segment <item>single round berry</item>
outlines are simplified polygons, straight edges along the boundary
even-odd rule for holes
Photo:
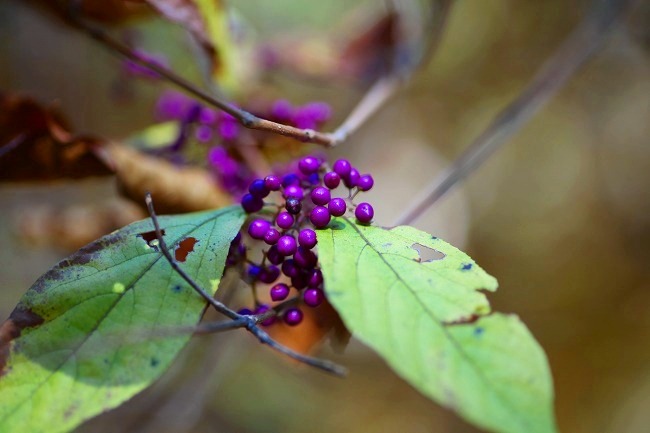
[[[320,177],[318,173],[314,173],[310,175],[309,175],[307,179],[308,182],[312,185],[317,185],[320,181]]]
[[[293,215],[296,215],[300,213],[302,209],[302,205],[300,200],[294,197],[290,197],[286,199],[285,207],[288,212]]]
[[[256,179],[250,184],[249,188],[249,192],[254,196],[258,197],[263,198],[269,195],[270,190],[266,186],[264,179]]]
[[[296,276],[291,277],[291,282],[293,287],[298,290],[301,290],[307,287],[307,282],[308,284],[307,278],[303,273],[299,272]]]
[[[280,269],[276,266],[271,266],[262,269],[258,277],[259,281],[263,283],[268,284],[273,283],[279,277],[280,273]]]
[[[264,236],[264,242],[269,245],[275,245],[281,236],[279,231],[273,228],[270,228],[266,233]]]
[[[286,212],[280,212],[276,218],[276,222],[277,226],[283,229],[288,229],[292,227],[294,223],[294,218],[290,213]]]
[[[374,184],[374,180],[372,176],[369,174],[363,174],[359,179],[356,186],[361,191],[368,191],[372,188]]]
[[[344,215],[347,210],[347,205],[344,199],[340,198],[334,198],[329,202],[328,207],[329,212],[334,216],[338,217]]]
[[[333,171],[337,173],[340,177],[344,179],[348,177],[351,171],[352,167],[349,161],[344,159],[338,159],[333,165]]]
[[[344,183],[346,187],[351,188],[355,187],[358,183],[360,178],[360,175],[356,168],[352,168],[349,175],[348,176],[343,178]]]
[[[277,247],[279,253],[285,256],[293,255],[296,251],[297,247],[296,241],[293,236],[288,235],[284,235],[278,240]]]
[[[326,187],[330,189],[334,189],[338,187],[340,183],[341,179],[341,177],[335,172],[329,172],[327,173],[326,173],[323,180]]]
[[[322,271],[319,269],[314,269],[311,273],[308,280],[308,285],[311,287],[315,288],[320,286],[323,282],[323,278]]]
[[[298,247],[294,255],[294,261],[296,265],[303,269],[312,269],[318,263],[318,259],[316,254],[312,251],[306,248],[302,247]]]
[[[360,223],[367,224],[373,219],[374,215],[374,210],[372,206],[368,203],[363,202],[359,204],[355,210],[355,215],[357,219]]]
[[[284,259],[284,256],[280,254],[277,248],[277,245],[274,245],[267,251],[266,256],[270,263],[274,265],[278,265],[282,263]]]
[[[300,179],[295,173],[291,173],[284,176],[281,183],[283,187],[287,187],[291,185],[296,185],[300,183]]]
[[[278,176],[274,175],[268,175],[264,180],[265,185],[268,190],[271,191],[277,191],[280,189],[281,185],[281,180]]]
[[[312,201],[314,204],[324,206],[328,204],[331,198],[331,194],[329,189],[324,187],[317,187],[312,191],[311,196]]]
[[[290,185],[284,188],[284,196],[288,198],[289,197],[297,198],[298,200],[302,200],[304,197],[304,193],[302,188],[298,185]]]
[[[298,165],[299,169],[303,174],[308,175],[314,173],[318,170],[320,166],[320,161],[316,158],[311,156],[307,156],[300,160]]]
[[[313,307],[317,307],[322,303],[324,299],[324,295],[321,289],[311,288],[304,291],[303,295],[303,299],[306,305]]]
[[[254,314],[253,311],[247,308],[241,308],[237,313],[241,315],[252,315]]]
[[[248,233],[253,239],[262,240],[270,228],[270,224],[268,221],[260,219],[254,219],[250,224],[248,228]]]
[[[242,199],[241,202],[243,209],[248,213],[252,213],[257,212],[263,208],[264,204],[262,198],[254,196],[251,194],[245,194]]]
[[[270,306],[265,304],[261,304],[256,308],[254,314],[259,315],[266,313],[267,311],[272,310]],[[269,326],[273,324],[275,322],[276,318],[275,316],[272,316],[260,323],[264,326]]]
[[[257,265],[252,264],[248,267],[247,273],[250,278],[254,280],[257,279],[263,269],[261,267]]]
[[[299,245],[308,249],[312,249],[317,243],[317,237],[316,232],[310,229],[304,229],[299,232],[298,238]]]
[[[298,275],[299,273],[300,272],[293,259],[287,259],[289,260],[285,260],[282,264],[282,272],[288,277],[292,278]]]
[[[272,300],[276,302],[285,300],[288,296],[290,292],[289,288],[285,283],[280,283],[273,286],[270,290],[270,296]]]
[[[323,228],[327,226],[331,219],[330,213],[327,208],[321,206],[317,206],[310,212],[310,220],[313,225],[317,228]]]
[[[286,324],[291,326],[295,326],[302,322],[303,318],[303,314],[301,310],[297,308],[291,308],[286,310],[283,317]]]

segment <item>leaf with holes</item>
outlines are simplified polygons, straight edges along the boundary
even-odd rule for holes
[[[319,232],[319,254],[328,298],[352,333],[379,353],[395,371],[421,392],[478,426],[494,432],[554,432],[555,428],[552,406],[552,381],[545,354],[523,323],[515,315],[490,314],[490,305],[480,289],[494,291],[498,283],[465,254],[441,240],[410,227],[402,226],[391,229],[358,225],[347,219],[336,219],[327,229]]]
[[[189,339],[187,335],[153,339],[158,328],[195,325],[207,303],[174,272],[157,247],[151,221],[143,219],[90,244],[57,265],[37,281],[23,297],[9,318],[0,328],[0,432],[62,432],[71,430],[83,421],[118,405],[148,386],[164,372]],[[220,210],[160,218],[165,240],[181,265],[198,283],[213,293],[220,282],[231,241],[239,230],[245,217],[240,206]]]

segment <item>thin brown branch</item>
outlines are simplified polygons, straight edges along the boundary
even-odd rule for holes
[[[478,136],[475,140],[448,169],[422,191],[414,201],[398,219],[396,224],[409,224],[419,217],[432,205],[443,196],[457,183],[476,169],[497,150],[544,106],[566,83],[569,79],[605,42],[610,31],[624,11],[635,0],[595,0],[590,10],[578,26],[547,61],[541,67],[526,89],[496,117],[482,134]]]

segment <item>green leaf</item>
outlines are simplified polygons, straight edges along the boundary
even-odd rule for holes
[[[11,316],[0,329],[0,433],[68,432],[83,421],[120,404],[148,386],[164,372],[189,339],[187,335],[162,338],[155,338],[160,328],[195,325],[201,316],[207,303],[175,273],[157,248],[151,221],[143,219],[90,244],[60,263],[38,280],[23,297]],[[221,280],[230,243],[240,228],[245,217],[240,206],[220,210],[160,218],[166,241],[181,265],[198,283],[213,293]]]
[[[491,314],[487,297],[478,289],[495,290],[498,283],[462,252],[441,240],[411,227],[402,226],[390,229],[357,225],[346,219],[336,219],[328,229],[318,232],[319,255],[328,298],[352,333],[379,353],[396,372],[422,393],[441,404],[458,412],[462,417],[480,427],[497,432],[554,432],[555,428],[552,404],[553,396],[551,375],[544,352],[522,322],[515,315]],[[433,258],[419,257],[438,252]]]

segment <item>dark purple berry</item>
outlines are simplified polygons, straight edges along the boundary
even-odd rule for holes
[[[253,311],[247,308],[243,308],[238,311],[238,314],[243,315],[252,315],[254,314]]]
[[[286,212],[280,212],[276,218],[276,222],[277,226],[283,229],[288,229],[292,227],[294,223],[294,218],[290,213]]]
[[[374,210],[372,206],[368,203],[363,202],[359,204],[355,210],[355,215],[357,219],[360,223],[367,224],[373,219],[374,215]]]
[[[267,188],[263,179],[256,179],[250,184],[249,188],[249,192],[254,196],[258,197],[263,198],[269,195],[269,189]]]
[[[294,261],[296,265],[303,269],[310,269],[316,266],[318,259],[316,254],[312,251],[306,248],[302,247],[298,247],[294,255]]]
[[[270,305],[262,304],[256,308],[254,313],[257,315],[260,315],[265,313],[271,309]],[[264,326],[269,326],[273,324],[275,322],[276,318],[275,316],[272,316],[260,323]]]
[[[300,273],[299,273],[295,276],[291,277],[291,280],[292,286],[298,290],[301,290],[307,287],[307,282],[308,284],[307,278],[304,274]]]
[[[241,232],[238,232],[234,239],[231,242],[231,244],[237,245],[238,244],[242,241],[242,236]]]
[[[291,185],[296,185],[300,183],[300,179],[299,178],[296,174],[292,173],[291,173],[287,175],[285,175],[282,179],[282,186],[286,188],[287,187]]]
[[[319,173],[314,173],[310,175],[309,175],[307,179],[309,183],[313,185],[317,185],[320,181],[320,176],[317,174]]]
[[[304,195],[303,189],[298,185],[290,185],[284,188],[284,196],[288,198],[289,197],[293,197],[298,199],[301,200],[303,199]]]
[[[352,167],[349,161],[344,159],[338,159],[333,165],[333,171],[337,173],[340,177],[344,179],[348,177],[351,171]]]
[[[319,160],[316,157],[308,156],[301,159],[298,166],[300,171],[305,175],[309,175],[319,170],[320,164]]]
[[[281,185],[281,180],[278,176],[274,175],[268,175],[264,180],[264,181],[266,188],[270,191],[276,191],[280,189]]]
[[[374,180],[370,174],[366,174],[362,176],[361,176],[358,181],[356,187],[361,191],[368,191],[372,188],[374,184]]]
[[[259,276],[262,270],[261,266],[250,264],[247,273],[250,278],[254,280]]]
[[[288,296],[290,292],[289,288],[285,283],[280,283],[273,286],[270,290],[270,296],[272,300],[276,302],[285,300]]]
[[[317,228],[323,228],[327,226],[331,219],[330,213],[327,208],[321,206],[317,206],[310,212],[310,220],[313,225]]]
[[[321,289],[311,288],[304,291],[303,295],[303,299],[306,305],[312,307],[316,307],[322,303],[324,299],[324,295]]]
[[[334,189],[338,187],[340,183],[341,179],[341,177],[335,172],[328,172],[324,177],[324,184],[330,189]]]
[[[302,322],[303,318],[303,314],[301,310],[297,308],[289,308],[284,314],[284,322],[288,325],[295,326]]]
[[[323,278],[322,271],[319,269],[314,269],[311,273],[308,280],[308,285],[311,287],[319,287],[323,282]]]
[[[270,228],[270,224],[268,221],[260,219],[254,219],[250,224],[248,228],[248,233],[253,239],[262,240]]]
[[[311,250],[317,243],[317,237],[316,232],[310,229],[304,229],[300,231],[298,237],[298,241],[301,246]]]
[[[350,174],[346,177],[343,178],[344,183],[346,187],[351,188],[355,187],[358,183],[360,178],[360,175],[358,171],[354,168],[352,168]]]
[[[253,196],[252,194],[245,194],[242,199],[241,202],[243,209],[248,213],[252,213],[257,212],[262,209],[264,203],[262,198]]]
[[[288,235],[284,235],[278,240],[277,247],[279,253],[285,256],[293,255],[296,251],[297,247],[296,241],[293,236]]]
[[[311,196],[312,201],[314,204],[324,206],[328,204],[331,198],[330,190],[324,187],[317,187],[312,191]]]
[[[281,236],[279,231],[273,228],[270,228],[266,233],[264,236],[264,242],[269,245],[275,245]]]
[[[300,213],[302,208],[302,205],[300,200],[294,197],[290,197],[286,199],[285,207],[288,212],[293,215],[296,215]]]
[[[276,266],[271,266],[262,269],[258,277],[259,281],[263,283],[269,284],[274,282],[279,277],[280,273],[280,269]]]
[[[277,245],[273,245],[268,251],[266,255],[266,256],[270,263],[274,265],[278,265],[282,263],[284,259],[284,256],[283,256],[278,252]]]
[[[334,198],[329,202],[328,207],[329,211],[332,215],[337,217],[341,216],[345,214],[347,210],[347,205],[344,199],[340,198]]]
[[[282,267],[282,271],[286,276],[291,278],[296,276],[299,274],[299,270],[295,263],[293,259],[288,259],[283,262]]]

